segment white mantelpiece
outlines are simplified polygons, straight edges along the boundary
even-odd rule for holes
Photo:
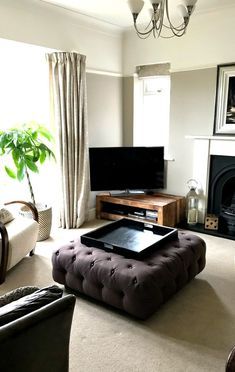
[[[214,155],[235,156],[235,137],[223,136],[186,136],[187,139],[191,139],[194,141],[193,164],[193,178],[199,182],[200,186],[199,218],[199,223],[204,223],[206,213],[208,196],[209,173],[210,169],[210,156]]]

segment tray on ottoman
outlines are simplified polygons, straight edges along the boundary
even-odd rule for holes
[[[179,235],[177,229],[153,224],[130,220],[123,218],[123,219],[116,221],[81,236],[81,242],[87,246],[91,246],[114,252],[123,255],[136,258],[141,257],[151,250],[155,249],[161,245],[163,241],[175,238]]]

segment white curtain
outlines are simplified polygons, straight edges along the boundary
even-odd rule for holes
[[[50,89],[52,94],[53,110],[58,142],[58,160],[60,171],[60,181],[61,196],[59,201],[60,205],[60,225],[64,228],[77,228],[84,222],[87,216],[89,191],[89,171],[88,148],[87,100],[86,93],[86,57],[77,53],[55,52],[47,55],[47,59],[49,63],[50,75]]]

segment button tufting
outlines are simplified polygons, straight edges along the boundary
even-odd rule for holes
[[[59,251],[56,251],[55,255],[56,254],[57,257],[59,255]]]
[[[74,241],[75,240],[71,240],[70,243],[73,243]]]
[[[90,267],[93,267],[94,266],[94,262],[91,262],[90,265]]]
[[[132,269],[133,267],[130,263],[129,265],[128,263],[127,268]]]
[[[133,284],[137,284],[137,279],[136,276],[133,280]]]
[[[74,262],[76,260],[76,256],[73,256],[72,258],[72,262]]]
[[[72,250],[76,247],[73,246],[71,246],[70,249]]]
[[[115,269],[111,269],[111,275],[113,275],[115,271]]]
[[[110,261],[111,261],[111,257],[107,257],[107,260]]]
[[[86,255],[92,255],[92,252],[90,251],[86,253],[88,254]]]

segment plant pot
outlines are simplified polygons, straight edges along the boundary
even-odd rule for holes
[[[38,211],[39,221],[39,231],[37,241],[41,241],[45,240],[49,238],[51,229],[52,221],[52,207],[48,207],[47,205],[43,204],[36,204],[36,207]],[[32,212],[28,210],[29,209],[25,206],[21,207],[21,208],[19,213],[23,216],[28,218],[32,218]]]

